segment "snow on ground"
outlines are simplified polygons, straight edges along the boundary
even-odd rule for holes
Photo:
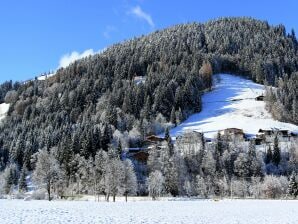
[[[218,131],[227,128],[241,128],[246,134],[254,136],[260,128],[265,129],[277,128],[282,129],[286,129],[294,132],[298,132],[298,126],[292,124],[280,122],[273,119],[271,115],[265,109],[265,102],[261,101],[256,101],[255,97],[262,95],[264,92],[264,86],[242,77],[226,74],[222,74],[218,75],[214,75],[214,89],[210,92],[207,93],[202,96],[202,111],[192,115],[184,122],[170,131],[171,136],[175,137],[182,134],[183,132],[192,130],[204,132],[206,138],[213,138]]]
[[[0,105],[0,120],[1,120],[5,117],[7,112],[8,112],[9,108],[9,104],[3,103],[1,104]]]
[[[298,224],[298,201],[260,200],[230,200],[216,201],[208,200],[186,201],[158,201],[154,202],[150,201],[144,202],[118,202],[114,203],[83,201],[33,201],[11,200],[0,200],[0,223],[11,224],[23,223],[24,224],[43,224],[74,223],[78,224],[83,223],[109,223],[126,224],[149,223],[164,224],[168,223],[173,224],[177,223],[181,224],[185,223],[190,224],[250,224],[278,224],[282,223],[293,224]]]

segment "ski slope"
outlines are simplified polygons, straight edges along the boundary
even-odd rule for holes
[[[7,112],[8,112],[9,108],[9,104],[3,103],[1,104],[0,105],[0,120],[1,120],[5,117]]]
[[[85,223],[96,223],[109,224],[113,223],[122,224],[156,223],[165,224],[243,224],[282,224],[280,223],[294,224],[298,224],[298,202],[294,200],[290,201],[270,200],[224,200],[220,201],[206,200],[180,201],[156,201],[118,202],[114,203],[87,201],[33,201],[11,200],[0,200],[0,223],[7,224],[14,224],[18,223],[27,224],[42,224],[74,223],[78,224]]]
[[[218,130],[229,128],[238,128],[243,129],[244,133],[250,136],[255,136],[259,129],[273,129],[271,128],[286,129],[294,132],[298,132],[298,126],[292,124],[280,122],[273,119],[271,115],[265,110],[265,102],[261,101],[256,101],[254,97],[264,94],[264,86],[253,82],[242,77],[226,74],[220,74],[218,75],[214,75],[214,86],[213,90],[207,93],[202,96],[202,111],[192,115],[185,121],[170,131],[171,136],[175,138],[185,132],[193,130],[203,132],[207,138],[213,138],[216,134]]]

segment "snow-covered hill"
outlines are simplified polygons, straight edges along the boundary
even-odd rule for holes
[[[1,104],[0,105],[0,120],[1,120],[5,117],[7,112],[8,112],[9,106],[9,104],[3,103]]]
[[[248,135],[254,136],[260,128],[263,129],[273,129],[271,128],[286,129],[294,132],[298,132],[298,126],[292,124],[280,122],[273,119],[271,115],[265,110],[265,102],[261,101],[256,101],[254,97],[264,94],[264,86],[253,82],[242,77],[226,74],[221,74],[217,75],[214,75],[214,90],[203,95],[202,100],[202,112],[191,115],[187,120],[171,130],[171,136],[175,137],[183,133],[183,132],[192,130],[204,132],[206,138],[213,138],[218,131],[227,128],[241,128]]]

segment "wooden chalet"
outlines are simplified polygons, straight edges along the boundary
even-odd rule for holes
[[[125,157],[134,159],[135,160],[139,162],[145,163],[145,161],[146,163],[149,155],[148,151],[150,150],[147,148],[126,148],[124,149],[125,155]]]
[[[161,142],[165,140],[166,139],[158,136],[152,135],[151,135],[147,137],[146,140],[147,143],[156,144]]]
[[[224,129],[219,131],[220,135],[227,137],[228,140],[237,139],[241,140],[245,140],[245,134],[242,129],[234,128],[226,128],[228,129]]]
[[[257,132],[256,138],[262,139],[263,141],[268,142],[273,142],[273,141],[276,135],[280,141],[288,141],[292,137],[292,133],[288,130],[284,129],[259,129],[258,134]]]

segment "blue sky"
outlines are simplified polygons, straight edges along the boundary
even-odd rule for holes
[[[292,0],[275,1],[263,0],[251,0],[247,1],[233,0],[216,1],[212,0],[185,0],[181,1],[159,0],[111,0],[107,1],[91,0],[28,0],[24,1],[12,0],[1,0],[0,5],[0,82],[7,80],[27,80],[47,71],[54,70],[60,66],[65,66],[71,61],[84,55],[92,54],[114,43],[170,26],[174,24],[196,21],[203,22],[215,18],[225,16],[249,16],[268,21],[271,24],[276,25],[281,23],[285,25],[289,33],[293,27],[298,33],[298,1]]]

